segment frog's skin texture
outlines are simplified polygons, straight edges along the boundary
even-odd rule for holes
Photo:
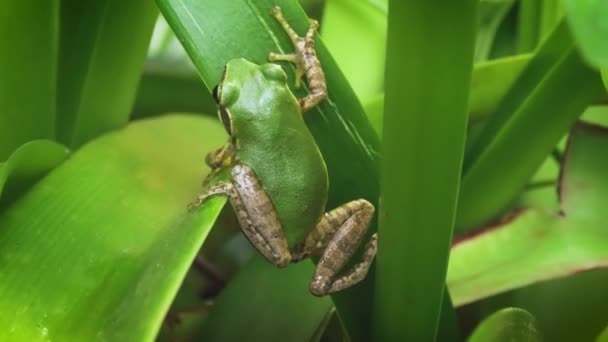
[[[279,8],[275,6],[271,13],[284,28],[293,41],[296,52],[290,55],[270,54],[271,61],[284,60],[297,64],[296,83],[305,74],[309,88],[309,95],[299,100],[288,90],[286,73],[280,66],[270,63],[259,66],[241,58],[228,61],[220,85],[213,91],[219,108],[219,115],[230,137],[227,144],[207,156],[206,162],[212,169],[210,178],[224,170],[229,171],[229,177],[210,186],[189,206],[194,209],[211,196],[227,196],[236,214],[242,230],[249,240],[270,262],[279,267],[313,256],[319,258],[310,286],[311,294],[323,296],[354,285],[366,276],[377,249],[376,234],[368,241],[360,261],[348,269],[344,270],[365,236],[374,212],[374,206],[364,199],[352,201],[326,213],[328,178],[326,166],[314,139],[304,123],[302,112],[315,106],[327,96],[324,74],[315,53],[313,36],[318,24],[313,20],[305,37],[298,37],[285,20]]]

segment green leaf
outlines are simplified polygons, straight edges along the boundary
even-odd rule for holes
[[[604,70],[603,70],[601,74],[602,74],[602,78],[604,85],[606,89],[607,92],[608,90],[608,69]]]
[[[445,276],[456,206],[468,113],[468,97],[473,61],[478,0],[454,2],[412,0],[408,1],[390,1],[389,8],[386,79],[386,98],[383,128],[382,203],[379,215],[380,219],[374,318],[375,341],[433,341],[436,337],[445,285]],[[414,35],[410,32],[412,27],[416,28]]]
[[[158,11],[154,3],[148,0],[123,1],[119,0],[104,0],[92,2],[85,2],[77,0],[62,0],[61,5],[61,38],[57,106],[59,115],[57,125],[59,140],[70,147],[78,147],[90,139],[108,131],[124,126],[128,121],[153,27]]]
[[[494,0],[490,1],[482,0],[479,5],[479,26],[477,32],[474,61],[483,61],[488,59],[491,51],[496,33],[500,25],[513,6],[514,2],[513,0]]]
[[[452,249],[448,275],[448,285],[455,305],[462,305],[485,297],[545,280],[568,276],[586,270],[608,267],[608,233],[604,227],[608,216],[604,209],[608,196],[608,183],[605,176],[608,171],[608,159],[598,157],[603,156],[608,148],[608,129],[579,123],[571,134],[561,173],[562,177],[559,187],[561,191],[561,209],[559,213],[532,209],[514,213],[501,224],[488,228],[480,233],[456,242]]]
[[[163,318],[188,269],[224,202],[221,198],[210,201],[200,211],[188,213],[185,206],[198,192],[202,173],[200,160],[205,153],[225,139],[215,120],[189,116],[169,116],[159,119],[139,122],[95,140],[80,149],[0,215],[0,319],[4,327],[0,332],[0,340],[87,340],[150,341],[154,339]]]
[[[309,20],[296,2],[292,0],[277,1],[265,0],[257,1],[239,0],[227,2],[223,0],[156,0],[165,18],[186,49],[208,88],[212,87],[218,82],[224,66],[230,59],[243,57],[258,64],[267,62],[269,52],[288,53],[294,51],[291,43],[282,28],[269,14],[271,7],[277,4],[281,6],[286,17],[298,33],[304,33],[309,25]],[[357,98],[322,42],[318,40],[316,44],[318,55],[325,72],[329,91],[329,98],[316,108],[306,113],[305,119],[314,136],[327,164],[330,182],[328,209],[332,209],[356,198],[365,198],[377,204],[378,192],[378,171],[377,164],[379,140],[373,131]],[[369,329],[373,291],[373,270],[365,281],[355,287],[333,296],[339,315],[353,338],[365,340]],[[283,64],[290,79],[289,84],[293,84],[294,69],[293,65]],[[283,286],[296,287],[301,284],[292,279]],[[300,98],[307,92],[305,88],[294,91]],[[376,230],[372,225],[370,233]]]
[[[563,3],[574,35],[584,56],[590,63],[599,68],[608,68],[608,2],[601,0],[564,0]]]
[[[598,337],[597,340],[597,342],[608,342],[608,326],[606,326],[606,327]]]
[[[542,336],[540,332],[534,316],[525,310],[518,308],[506,308],[496,312],[482,321],[476,328],[468,340],[470,342],[499,342],[522,341],[529,342],[542,341]]]
[[[324,9],[321,31],[324,42],[344,73],[359,99],[364,102],[382,92],[384,84],[384,66],[386,46],[387,14],[387,0],[374,1],[342,0],[328,0]]]
[[[217,108],[210,93],[205,87],[198,75],[183,75],[174,73],[169,70],[162,69],[155,66],[151,66],[144,71],[144,73],[141,78],[133,110],[133,118],[139,118],[158,115],[170,112],[187,112],[209,114],[215,115]]]
[[[314,265],[309,260],[283,269],[278,269],[257,254],[236,276],[222,292],[201,329],[201,333],[195,340],[205,341],[309,341],[334,305],[328,297],[318,298],[311,295],[307,288],[311,275],[314,271]],[[285,286],[293,282],[296,286]]]
[[[471,81],[469,96],[469,121],[472,123],[483,120],[493,113],[502,99],[518,77],[531,58],[530,54],[523,54],[479,63],[474,65]],[[378,134],[382,134],[382,124],[384,105],[384,93],[371,99],[365,103],[365,110],[372,125]]]
[[[32,140],[41,139],[53,139],[55,135],[55,110],[57,49],[58,39],[58,0],[39,1],[35,0],[22,0],[18,1],[0,1],[0,162],[6,160],[16,148]]]
[[[518,38],[517,41],[518,53],[528,53],[533,51],[537,46],[540,36],[539,29],[542,10],[542,0],[529,0],[527,1],[519,1],[518,11],[517,34]]]
[[[69,151],[63,146],[50,140],[38,140],[24,144],[13,152],[5,163],[0,164],[0,207],[3,207],[14,200],[28,187],[67,158]]]
[[[559,140],[589,104],[603,92],[598,73],[586,66],[575,49],[566,24],[562,21],[531,61],[500,104],[498,110],[486,123],[484,129],[467,152],[463,168],[463,178],[458,207],[456,226],[458,234],[474,229],[499,215],[509,204],[521,190]]]

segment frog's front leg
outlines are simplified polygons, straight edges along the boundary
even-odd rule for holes
[[[233,208],[244,234],[249,240],[270,262],[279,267],[284,267],[290,263],[291,257],[285,235],[278,217],[270,199],[252,169],[248,165],[238,164],[231,169],[232,182],[221,182],[212,186],[189,205],[190,210],[197,207],[210,197],[221,195],[227,196]]]
[[[223,169],[232,165],[235,161],[235,157],[233,145],[229,140],[228,142],[218,149],[208,154],[205,159],[205,163],[212,169],[210,171],[204,179],[202,183],[204,187]]]
[[[300,258],[310,255],[320,255],[310,286],[310,291],[317,296],[323,296],[350,287],[365,278],[370,267],[377,250],[377,234],[372,235],[366,246],[361,260],[345,272],[339,273],[350,260],[358,248],[366,234],[374,212],[374,206],[366,200],[360,199],[348,203],[325,214],[314,230],[307,238]]]

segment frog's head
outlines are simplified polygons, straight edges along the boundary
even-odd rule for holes
[[[298,111],[299,106],[287,86],[287,76],[282,68],[278,64],[268,63],[259,66],[242,58],[230,60],[226,65],[219,84],[213,90],[212,94],[218,106],[219,117],[229,135],[233,136],[241,133],[245,129],[257,123],[263,124],[267,120],[272,120],[272,116],[285,111],[281,109],[285,106],[296,106]]]

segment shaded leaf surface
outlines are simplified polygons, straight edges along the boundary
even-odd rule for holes
[[[211,201],[201,210],[189,215],[184,207],[200,190],[202,155],[224,139],[215,120],[188,116],[170,116],[154,120],[139,122],[95,140],[83,147],[0,215],[0,319],[4,327],[0,331],[0,340],[96,340],[151,341],[157,333],[163,317],[192,261],[224,202],[221,198]]]
[[[312,338],[318,326],[322,323],[325,316],[333,306],[330,297],[316,298],[308,290],[308,285],[315,266],[308,260],[279,270],[257,254],[237,275],[223,291],[202,328],[202,333],[197,340],[210,341],[307,341]]]
[[[69,151],[63,146],[50,140],[37,140],[25,144],[13,152],[5,163],[0,164],[0,207],[13,200],[25,189],[51,169],[60,164],[68,155]]]
[[[537,325],[535,318],[528,312],[522,309],[516,308],[506,308],[495,313],[482,321],[468,340],[470,342],[509,342],[513,341],[530,342],[538,342],[542,341],[542,337]]]
[[[605,176],[608,172],[608,159],[603,157],[608,149],[608,131],[602,127],[579,123],[571,134],[560,181],[561,197],[561,212],[549,212],[533,209],[517,212],[507,221],[457,242],[452,249],[448,277],[448,283],[455,305],[460,305],[495,294],[541,281],[569,275],[581,271],[608,266],[608,232],[605,228],[606,217],[605,204],[608,199],[608,182]]]

